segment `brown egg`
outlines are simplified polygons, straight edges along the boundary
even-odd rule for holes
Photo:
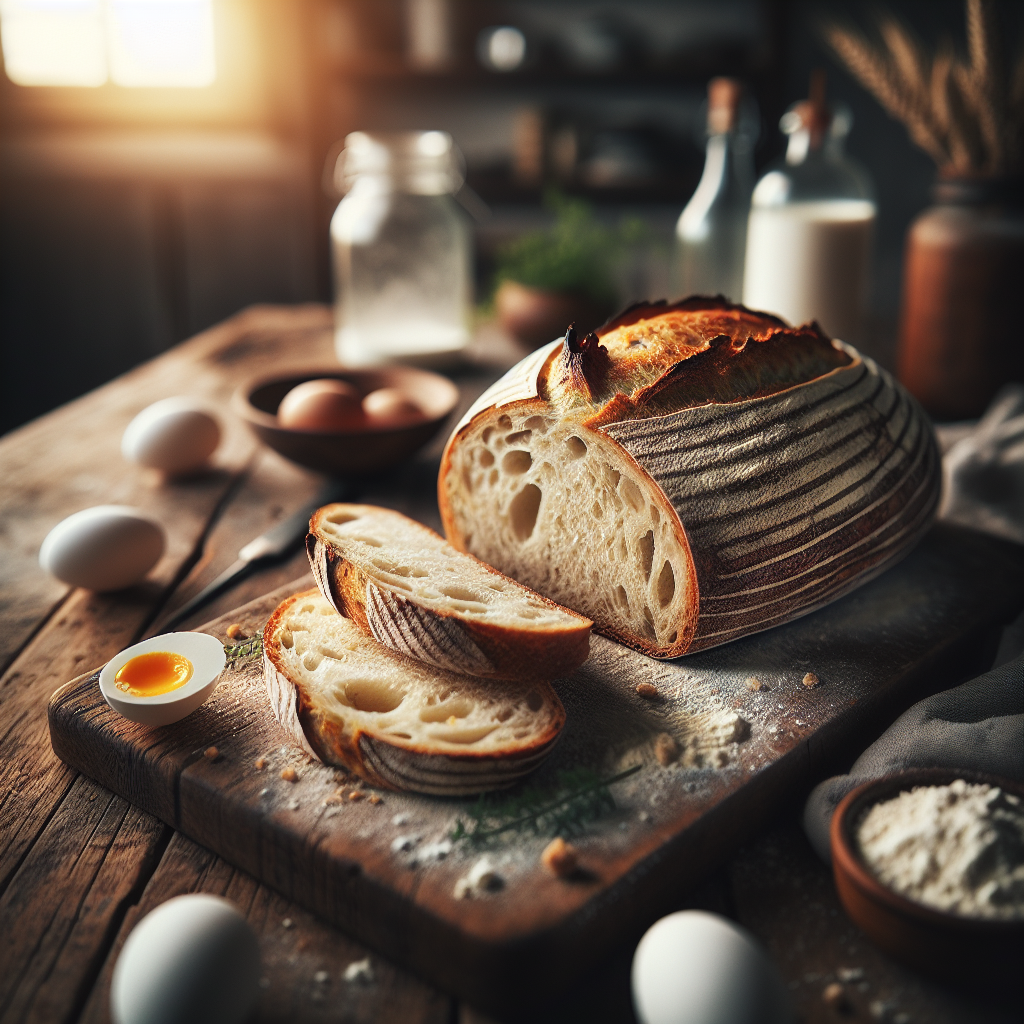
[[[341,431],[358,430],[367,426],[359,391],[347,382],[330,378],[307,381],[295,387],[285,395],[278,408],[278,420],[283,427],[311,431]]]
[[[425,419],[425,413],[412,397],[406,392],[394,387],[387,387],[373,391],[364,397],[362,406],[369,426],[384,427],[396,427],[408,425]]]

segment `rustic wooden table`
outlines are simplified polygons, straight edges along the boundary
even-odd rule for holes
[[[52,753],[46,723],[46,702],[55,688],[150,632],[160,616],[180,606],[235,559],[238,548],[315,494],[324,481],[260,447],[240,425],[229,423],[213,469],[189,480],[168,483],[123,461],[119,449],[122,430],[137,411],[158,398],[183,393],[206,396],[222,406],[240,380],[273,370],[333,363],[329,310],[314,307],[250,309],[122,377],[0,440],[0,992],[0,1022],[107,1021],[110,972],[124,938],[141,916],[174,894],[201,891],[224,894],[242,907],[261,940],[263,970],[258,1021],[482,1023],[484,1016],[395,967],[204,849],[62,764]],[[796,822],[805,788],[775,820],[710,877],[696,879],[686,905],[719,911],[741,922],[765,943],[789,987],[803,1021],[994,1022],[1018,1020],[1019,1007],[923,980],[882,955],[845,919],[827,869],[814,857]],[[130,504],[152,511],[168,527],[169,548],[146,584],[111,596],[69,589],[41,572],[35,556],[48,529],[71,512],[97,504]],[[627,946],[557,999],[531,1013],[530,1020],[631,1022]],[[363,481],[361,500],[388,505],[438,528],[434,489],[441,438],[416,460],[381,479]],[[182,625],[193,627],[305,573],[307,566],[304,552],[245,581]],[[946,686],[985,667],[986,643],[950,664]],[[497,374],[479,367],[458,376],[467,405]],[[365,986],[345,983],[344,968],[370,954],[376,980]],[[842,982],[848,1005],[838,1009],[822,998],[827,985]],[[835,751],[838,771],[857,751]]]

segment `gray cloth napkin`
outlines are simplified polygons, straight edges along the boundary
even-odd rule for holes
[[[862,783],[903,769],[937,767],[984,772],[1024,781],[1024,614],[1004,632],[994,668],[983,676],[920,701],[896,720],[883,735],[858,758],[848,774],[827,779],[813,790],[804,808],[803,825],[810,842],[822,859],[830,862],[829,832],[833,811],[846,794]],[[945,492],[939,518],[1024,544],[1024,387],[1010,384],[1000,392],[976,427],[964,425],[948,430],[953,441],[943,458]]]

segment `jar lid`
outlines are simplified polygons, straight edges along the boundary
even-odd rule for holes
[[[347,192],[358,178],[365,176],[389,179],[395,188],[415,194],[436,195],[457,192],[464,180],[464,165],[461,153],[449,133],[441,131],[371,132],[357,131],[346,135],[344,148],[337,159],[334,171],[334,182],[338,192]]]

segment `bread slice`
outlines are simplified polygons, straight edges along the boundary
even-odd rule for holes
[[[490,682],[428,666],[382,646],[337,612],[316,589],[290,596],[275,610],[264,630],[264,678],[275,716],[301,747],[321,761],[346,768],[375,785],[391,789],[447,796],[467,795],[510,786],[540,765],[551,751],[565,723],[565,710],[548,682]]]
[[[814,324],[792,329],[776,318],[718,299],[638,305],[582,340],[574,332],[527,357],[481,396],[452,433],[439,468],[439,505],[448,541],[550,598],[591,617],[596,630],[654,657],[669,658],[715,646],[811,612],[869,580],[907,553],[930,527],[940,492],[939,459],[931,425],[917,403],[886,371],[845,344],[830,339]]]
[[[458,552],[434,531],[394,511],[366,505],[332,504],[320,509],[312,516],[306,550],[321,593],[334,607],[383,644],[433,666],[487,678],[554,678],[571,673],[588,658],[591,621],[518,584],[470,555]]]

